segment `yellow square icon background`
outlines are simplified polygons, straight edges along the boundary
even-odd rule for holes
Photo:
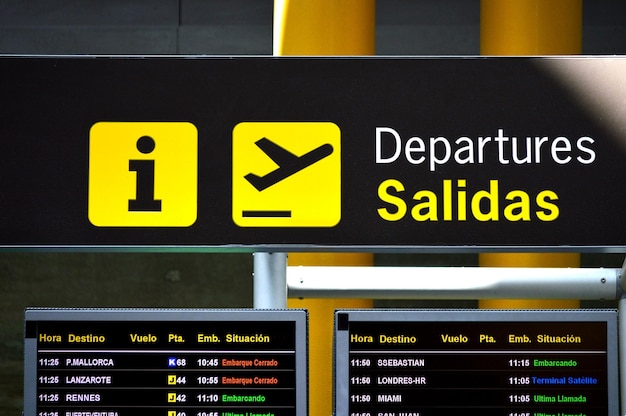
[[[332,227],[338,224],[341,218],[341,132],[338,126],[331,122],[243,122],[236,125],[233,131],[233,192],[232,215],[234,223],[242,227]],[[281,167],[273,159],[256,145],[256,141],[265,138],[292,154],[299,157],[327,143],[332,146],[332,153],[297,172],[260,191],[255,188],[245,177],[249,173],[263,176]],[[263,212],[288,212],[289,216],[273,215],[264,216]]]
[[[168,393],[167,396],[168,403],[175,403],[177,398],[177,397],[176,393]]]
[[[98,227],[121,226],[187,227],[193,224],[197,217],[197,194],[198,134],[195,126],[187,122],[98,122],[92,126],[90,131],[88,216],[91,223]],[[157,211],[129,211],[129,200],[136,199],[137,187],[137,172],[129,170],[129,160],[154,160],[154,199],[161,200],[161,209]],[[150,136],[154,141],[155,145],[153,150],[145,154],[137,149],[137,140],[144,136]]]
[[[176,385],[176,375],[168,375],[168,385]]]

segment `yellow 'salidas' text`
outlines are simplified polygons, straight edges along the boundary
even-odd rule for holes
[[[481,189],[471,194],[466,189],[467,179],[443,179],[440,190],[420,189],[414,191],[408,190],[400,180],[390,178],[382,181],[378,187],[378,197],[385,205],[377,208],[378,216],[387,221],[400,221],[409,215],[414,220],[419,222],[454,221],[465,221],[472,219],[483,222],[504,220],[512,222],[537,220],[547,222],[556,220],[559,216],[559,208],[556,202],[559,198],[556,192],[548,189],[542,190],[534,194],[518,189],[510,190],[505,193],[498,179],[490,179],[488,189]]]

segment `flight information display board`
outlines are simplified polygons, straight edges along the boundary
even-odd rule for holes
[[[558,416],[574,415],[597,416],[618,416],[617,312],[612,310],[536,311],[442,311],[436,310],[408,311],[336,311],[335,324],[335,416],[424,416],[466,413],[487,416]]]
[[[306,416],[307,410],[307,313],[301,310],[223,310],[69,309],[28,309],[25,313],[25,416],[36,416]]]

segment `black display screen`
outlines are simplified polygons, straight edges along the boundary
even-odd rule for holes
[[[115,416],[138,415],[189,416],[270,416],[304,415],[306,411],[306,313],[302,311],[130,311],[89,311],[33,310],[26,313],[25,414],[40,416]]]
[[[512,416],[578,415],[595,416],[617,415],[617,333],[615,312],[582,311],[552,312],[443,311],[383,312],[347,311],[337,313],[336,350],[336,416],[428,416],[470,411],[474,414]]]

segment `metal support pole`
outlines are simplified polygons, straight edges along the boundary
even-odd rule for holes
[[[618,326],[619,370],[620,368],[619,377],[619,389],[621,409],[622,416],[626,416],[626,295],[622,294],[618,305]],[[619,278],[623,294],[626,287],[626,259],[625,258]]]
[[[258,252],[254,254],[254,270],[253,275],[254,279],[253,298],[253,306],[257,309],[285,309],[287,306],[287,294],[286,279],[287,257],[286,253],[266,253]]]
[[[626,296],[623,296],[619,301],[618,325],[619,329],[619,337],[618,335],[619,343],[619,390],[621,409],[622,416],[626,416],[626,357],[624,356],[626,353]]]

